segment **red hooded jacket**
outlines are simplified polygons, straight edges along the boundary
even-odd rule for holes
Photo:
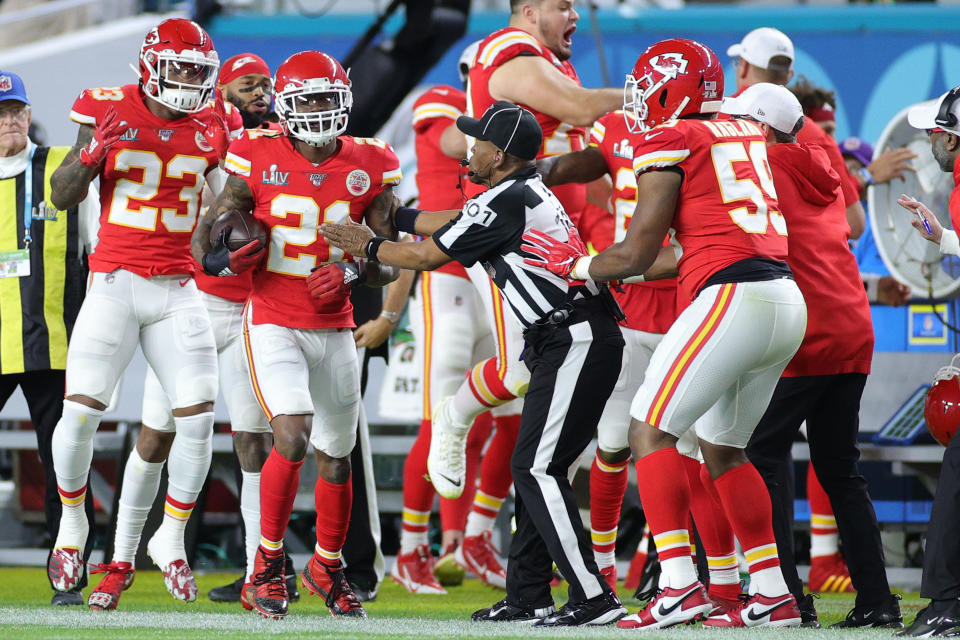
[[[768,147],[768,156],[778,197],[788,228],[788,263],[806,300],[808,316],[807,328],[801,347],[782,375],[789,377],[856,373],[869,374],[872,357],[874,336],[869,304],[856,261],[847,244],[850,232],[838,174],[832,169],[826,152],[819,145],[777,144]]]

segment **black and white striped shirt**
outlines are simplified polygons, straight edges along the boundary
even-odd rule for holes
[[[568,240],[568,229],[573,225],[558,199],[543,183],[534,167],[514,173],[486,191],[467,202],[458,216],[431,236],[441,250],[455,260],[468,267],[479,261],[483,264],[524,327],[529,327],[566,303],[585,299],[599,294],[599,285],[588,280],[584,285],[570,286],[566,280],[540,267],[526,264],[523,259],[535,257],[521,250],[523,233],[535,229],[562,241]]]

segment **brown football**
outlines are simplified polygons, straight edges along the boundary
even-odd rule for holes
[[[220,215],[213,224],[210,233],[210,242],[215,244],[221,233],[228,226],[231,230],[226,244],[232,252],[255,240],[259,240],[265,246],[267,235],[265,229],[252,215],[238,210],[228,210]]]

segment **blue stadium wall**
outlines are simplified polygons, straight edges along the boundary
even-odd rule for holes
[[[725,50],[752,27],[774,26],[791,35],[797,49],[796,71],[816,84],[838,91],[837,127],[838,140],[853,134],[874,143],[889,119],[908,104],[935,97],[960,82],[960,7],[920,6],[871,6],[867,7],[814,8],[810,7],[764,8],[696,7],[676,11],[648,10],[627,18],[614,11],[598,11],[597,21],[611,84],[619,86],[641,50],[650,44],[665,37],[689,37],[707,44],[727,62]],[[342,58],[373,20],[373,16],[338,15],[318,17],[216,17],[209,29],[222,59],[243,51],[253,51],[263,56],[273,69],[290,54],[313,47]],[[935,324],[927,334],[917,328],[930,319],[921,308],[873,308],[878,351],[958,351],[957,337]],[[465,45],[507,24],[507,14],[485,13],[472,15],[467,35],[425,78],[427,84],[457,84],[455,62]],[[585,86],[596,87],[604,84],[590,13],[583,7],[572,58]],[[860,258],[865,271],[879,271],[878,258],[867,249]],[[960,311],[959,301],[947,301],[947,315],[956,320]],[[386,33],[395,32],[401,21],[396,17],[387,24]],[[732,66],[727,63],[729,83],[726,92],[733,92]]]

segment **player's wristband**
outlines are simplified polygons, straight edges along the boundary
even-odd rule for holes
[[[396,226],[399,231],[410,233],[417,233],[415,228],[416,220],[422,210],[409,207],[399,207],[396,211],[394,217]]]
[[[395,325],[399,322],[400,318],[400,312],[396,311],[392,311],[382,310],[379,315],[379,316],[388,320],[391,324]]]
[[[590,264],[593,258],[592,256],[585,256],[578,259],[574,264],[570,274],[570,278],[577,280],[590,280],[589,269]]]
[[[630,284],[644,282],[645,278],[644,274],[640,274],[638,275],[630,276],[621,280],[622,284]]]
[[[378,262],[377,255],[380,245],[387,241],[387,238],[379,237],[374,237],[368,241],[365,250],[366,258],[374,262]]]

